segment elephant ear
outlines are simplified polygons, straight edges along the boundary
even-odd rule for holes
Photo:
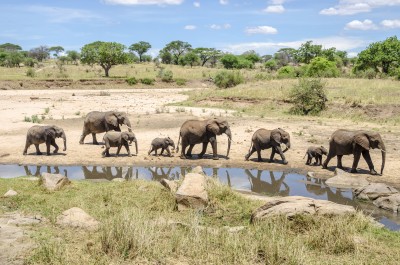
[[[321,147],[319,147],[315,149],[316,154],[321,155],[322,157],[323,153]]]
[[[126,141],[129,141],[129,135],[126,133],[122,133],[121,137]]]
[[[368,150],[370,149],[370,145],[369,140],[365,134],[357,134],[354,139],[355,143],[361,146],[363,149]]]
[[[279,129],[275,129],[271,131],[271,140],[275,141],[276,143],[281,144],[281,134]]]
[[[114,113],[115,112],[111,112],[107,114],[106,113],[105,119],[108,124],[110,124],[115,127],[118,127],[118,120]]]
[[[217,119],[213,119],[208,121],[206,126],[208,131],[209,131],[216,135],[220,135],[221,134],[220,131],[218,123],[216,120]]]
[[[55,139],[56,137],[56,132],[54,128],[53,127],[49,127],[45,129],[45,131],[46,139],[50,137],[51,138]]]

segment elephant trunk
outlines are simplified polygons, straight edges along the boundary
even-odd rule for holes
[[[67,149],[66,140],[66,136],[64,132],[61,137],[62,137],[64,143],[64,147],[63,151],[66,151]]]
[[[289,142],[285,144],[286,148],[282,151],[284,153],[290,149],[290,142]]]
[[[127,118],[126,120],[125,118],[124,123],[128,128],[128,131],[131,132],[132,132],[131,124],[129,120]]]
[[[381,176],[383,174],[383,170],[385,165],[386,155],[386,149],[384,144],[382,143],[380,147],[382,156],[382,157],[381,174],[380,172]]]
[[[225,133],[228,137],[228,142],[227,155],[225,156],[229,157],[230,148],[231,146],[232,136],[230,128],[228,128],[225,132]]]
[[[135,143],[136,155],[138,154],[138,147],[137,140],[134,140]]]

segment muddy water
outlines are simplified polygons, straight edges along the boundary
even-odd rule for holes
[[[392,230],[400,230],[400,215],[394,214],[388,211],[379,209],[370,203],[363,203],[355,200],[351,189],[340,189],[328,187],[323,180],[316,178],[310,178],[301,174],[262,170],[254,170],[239,168],[203,168],[206,174],[210,176],[217,176],[221,182],[235,189],[250,191],[261,194],[277,196],[302,196],[326,200],[341,204],[350,205],[362,210],[373,217],[388,228]],[[31,166],[9,165],[0,165],[0,178],[9,178],[28,175],[39,176],[41,172],[58,173],[66,175],[69,179],[76,180],[91,180],[100,181],[111,180],[115,178],[124,178],[128,180],[137,179],[142,179],[159,181],[164,178],[171,179],[179,179],[192,169],[191,168],[181,167],[115,167],[93,166]]]

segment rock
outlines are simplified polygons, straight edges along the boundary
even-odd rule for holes
[[[259,221],[269,217],[280,215],[285,215],[288,219],[298,214],[319,215],[328,215],[326,216],[336,215],[355,214],[356,210],[351,206],[337,204],[329,201],[319,200],[298,196],[291,196],[287,197],[277,198],[274,200],[269,202],[257,209],[253,212],[251,218],[251,222]]]
[[[206,190],[206,176],[196,173],[187,173],[181,185],[177,191],[175,195],[176,200],[178,205],[178,210],[180,211],[189,208],[199,209],[203,209],[207,206],[208,202],[208,194]]]
[[[205,174],[201,166],[196,166],[196,167],[192,169],[191,173],[195,173],[205,175]]]
[[[172,181],[167,179],[162,179],[160,182],[163,186],[173,193],[177,193],[176,192],[178,188],[178,184],[177,181],[173,181],[172,179]]]
[[[364,187],[357,189],[354,190],[355,196],[359,199],[370,200],[374,200],[380,197],[390,196],[390,195],[394,194],[399,193],[396,189],[383,183],[370,183],[370,184]]]
[[[69,179],[65,176],[60,174],[55,174],[44,172],[42,174],[41,172],[41,177],[43,185],[45,186],[47,190],[52,191],[58,190],[62,188],[64,186],[70,183]]]
[[[60,215],[57,218],[56,224],[63,227],[68,227],[84,229],[89,230],[97,230],[99,226],[99,222],[89,215],[86,212],[79,208],[75,207],[65,211]]]
[[[1,217],[0,218],[0,223],[5,223],[5,221],[7,225],[21,226],[25,226],[34,225],[48,221],[47,220],[47,219],[39,215],[29,216],[25,216],[18,213],[13,212],[13,213],[6,214]]]
[[[364,177],[356,176],[354,176],[342,170],[343,169],[336,168],[334,173],[334,177],[332,177],[325,181],[325,184],[331,187],[340,188],[360,188],[368,185],[369,183]]]
[[[373,203],[374,205],[380,208],[387,209],[385,210],[390,210],[396,213],[400,213],[400,195],[399,193],[388,196],[377,198]]]
[[[11,189],[7,191],[3,196],[4,197],[10,197],[18,195],[19,194],[15,191]]]
[[[116,178],[112,179],[112,182],[123,182],[127,181],[123,178]]]
[[[307,177],[311,178],[315,178],[314,172],[307,172]]]

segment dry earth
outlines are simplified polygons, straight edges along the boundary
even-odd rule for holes
[[[381,132],[387,147],[387,157],[386,166],[383,176],[369,176],[365,161],[361,159],[359,165],[361,174],[365,174],[370,181],[382,181],[394,184],[400,184],[398,156],[400,151],[399,128],[378,125],[371,123],[356,123],[344,120],[291,117],[268,118],[246,117],[237,117],[230,111],[206,108],[185,108],[165,105],[185,100],[186,96],[180,93],[186,89],[169,88],[165,89],[131,89],[73,90],[69,89],[19,90],[0,90],[0,134],[1,138],[0,163],[5,164],[77,165],[144,165],[160,166],[181,165],[222,167],[222,166],[294,171],[314,171],[318,177],[327,177],[332,175],[336,164],[336,158],[331,161],[329,171],[316,166],[305,166],[303,156],[308,146],[322,144],[327,147],[330,134],[338,128],[359,129],[374,129]],[[228,137],[218,136],[220,160],[215,161],[209,156],[204,159],[181,160],[176,153],[174,157],[156,157],[147,155],[151,140],[157,137],[169,136],[177,143],[180,125],[187,119],[210,117],[214,115],[228,118],[233,134],[233,142],[229,159],[225,158]],[[91,144],[92,140],[90,135],[86,137],[84,146],[78,143],[82,130],[84,114],[94,110],[102,111],[111,110],[127,111],[139,144],[139,155],[132,157],[125,156],[105,158],[101,157],[102,147]],[[292,148],[286,153],[289,165],[282,165],[277,158],[277,163],[255,162],[256,154],[251,157],[251,161],[244,161],[244,156],[248,151],[252,134],[259,128],[277,128],[278,126],[291,133]],[[65,129],[67,136],[67,151],[51,156],[35,156],[35,147],[31,146],[26,157],[22,155],[25,143],[26,131],[34,124],[24,121],[24,116],[44,115],[45,119],[41,124],[55,124]],[[380,151],[372,149],[371,153],[376,169],[380,170],[381,160]],[[344,166],[351,166],[353,156],[346,156],[344,160]],[[271,150],[263,151],[263,157],[268,158]],[[201,147],[199,144],[194,150],[194,154],[198,153]],[[45,145],[41,145],[41,150],[45,152]],[[101,133],[97,140],[103,139]],[[58,145],[63,145],[60,139]],[[210,146],[207,153],[211,153]]]

